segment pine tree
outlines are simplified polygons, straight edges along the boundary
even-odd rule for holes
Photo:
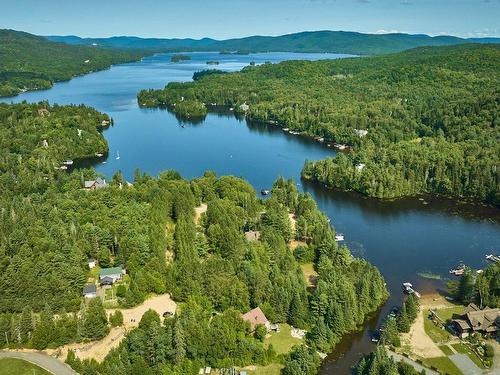
[[[33,319],[32,312],[30,307],[26,306],[23,310],[21,315],[20,322],[20,334],[21,342],[23,343],[27,343],[31,338],[32,333],[34,328],[33,323]]]
[[[174,360],[177,365],[182,362],[186,355],[186,346],[184,333],[181,322],[177,316],[174,324],[173,335],[173,347],[175,352],[174,356]]]
[[[407,312],[409,320],[412,322],[417,318],[420,308],[418,299],[414,294],[410,294],[405,302]]]
[[[397,318],[397,327],[399,332],[401,332],[406,333],[410,331],[411,324],[408,316],[405,303],[404,302],[398,315]]]
[[[44,349],[52,342],[54,337],[55,327],[53,315],[51,310],[48,304],[46,304],[45,309],[41,312],[40,316],[40,320],[36,326],[33,332],[32,340],[32,344],[34,348],[40,350]]]
[[[82,337],[94,340],[100,339],[107,335],[109,331],[107,316],[101,301],[99,298],[92,298],[89,302],[82,315],[81,328],[81,333]]]

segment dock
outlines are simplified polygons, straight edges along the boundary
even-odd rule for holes
[[[492,254],[488,254],[490,255],[486,255],[485,258],[490,261],[495,263],[500,262],[500,257],[496,255]]]

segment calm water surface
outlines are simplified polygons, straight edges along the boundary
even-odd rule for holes
[[[4,101],[35,101],[47,100],[52,103],[90,105],[112,116],[116,124],[104,133],[110,147],[110,155],[106,163],[97,164],[95,168],[109,178],[119,169],[131,181],[136,168],[154,175],[166,169],[176,169],[186,178],[198,177],[206,170],[214,170],[218,175],[231,174],[245,178],[258,190],[270,187],[277,176],[294,177],[298,183],[299,188],[312,194],[320,207],[330,218],[337,230],[345,234],[346,241],[355,256],[365,257],[382,271],[392,296],[383,309],[369,319],[364,330],[347,336],[325,362],[321,370],[321,374],[348,374],[350,368],[363,354],[374,349],[369,336],[393,305],[401,303],[400,284],[405,281],[411,281],[419,292],[431,292],[443,286],[443,282],[424,279],[417,274],[425,271],[447,278],[449,269],[462,261],[473,267],[480,268],[486,266],[484,255],[491,252],[500,252],[500,210],[486,206],[459,204],[449,200],[426,197],[387,202],[364,198],[356,194],[330,191],[319,185],[300,181],[300,171],[306,159],[319,159],[334,154],[332,150],[309,139],[286,134],[275,127],[248,123],[233,116],[232,112],[211,113],[200,124],[181,124],[169,111],[138,108],[136,93],[142,88],[162,88],[167,82],[191,80],[193,72],[209,68],[205,61],[217,60],[221,63],[215,68],[231,71],[239,70],[253,61],[259,64],[267,61],[276,62],[293,59],[307,59],[311,60],[346,57],[347,55],[278,53],[243,55],[220,55],[216,53],[191,53],[192,60],[174,64],[170,62],[170,55],[164,54],[146,58],[139,62],[115,66],[110,69],[57,84],[50,90],[26,93]],[[114,158],[119,151],[120,159]]]

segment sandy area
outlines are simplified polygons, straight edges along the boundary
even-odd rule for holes
[[[200,218],[203,213],[207,211],[207,204],[203,203],[201,205],[195,208],[195,222],[198,223]]]
[[[289,213],[288,215],[291,225],[293,231],[297,230],[296,229],[296,222],[295,215],[293,213]]]
[[[436,294],[432,294],[430,295],[424,295],[420,301],[420,310],[416,320],[412,325],[409,333],[401,335],[402,343],[403,345],[407,345],[411,348],[411,352],[421,357],[428,358],[443,356],[443,354],[436,343],[427,335],[424,329],[424,323],[425,315],[429,309],[437,309],[453,306],[441,296]]]
[[[74,350],[77,356],[82,359],[93,358],[100,362],[103,360],[110,350],[118,346],[125,336],[127,331],[137,327],[142,316],[147,310],[152,309],[158,312],[161,317],[165,311],[169,311],[173,313],[176,311],[176,303],[172,300],[168,294],[164,294],[150,298],[140,305],[134,308],[121,310],[124,318],[124,323],[123,327],[112,328],[110,332],[106,337],[99,341],[95,341],[87,343],[78,343],[72,344],[53,350],[46,350],[47,354],[65,359],[69,349]],[[106,309],[108,315],[115,311],[115,309]]]

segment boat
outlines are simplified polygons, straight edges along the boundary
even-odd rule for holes
[[[96,152],[95,155],[97,157],[102,157],[103,155],[103,153]]]
[[[344,241],[344,235],[340,233],[339,233],[335,235],[335,241],[339,242],[340,241]]]
[[[270,191],[268,190],[262,189],[261,191],[261,195],[265,196],[270,194]]]
[[[419,293],[413,289],[413,285],[412,284],[408,282],[404,282],[402,285],[403,287],[403,291],[407,294],[413,294],[418,298],[420,298],[421,297],[420,293]]]
[[[71,165],[73,164],[73,160],[68,159],[68,160],[63,161],[63,164],[66,165]]]
[[[486,259],[492,262],[500,262],[500,257],[496,255],[492,254],[486,255]]]
[[[464,274],[466,269],[466,267],[462,262],[457,268],[453,269],[450,270],[449,273],[452,274],[456,276],[460,276]]]
[[[283,128],[282,130],[286,132],[290,131],[289,130],[289,128]]]
[[[120,155],[118,150],[117,153],[116,160],[119,160],[120,159]]]

